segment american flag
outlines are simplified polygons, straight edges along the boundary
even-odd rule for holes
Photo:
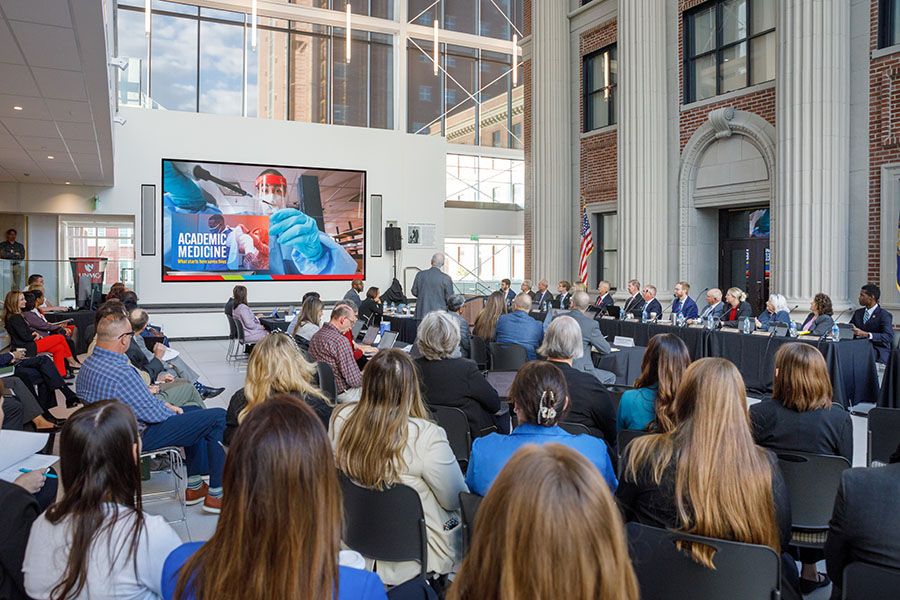
[[[581,243],[580,256],[579,277],[583,283],[587,283],[588,273],[588,258],[594,249],[589,221],[586,212],[586,208],[584,200],[582,198],[581,213]]]

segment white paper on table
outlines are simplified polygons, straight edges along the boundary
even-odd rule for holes
[[[0,472],[0,479],[8,482],[12,482],[23,473],[20,469],[33,470],[44,469],[49,467],[58,461],[60,457],[49,455],[34,454],[1,471]]]
[[[164,362],[170,361],[179,356],[179,352],[169,347],[167,347],[165,352],[161,360]]]

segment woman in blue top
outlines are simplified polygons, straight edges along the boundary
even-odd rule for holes
[[[781,323],[789,325],[791,321],[787,302],[784,296],[780,294],[771,294],[766,303],[766,310],[762,312],[756,320],[756,328],[767,332],[774,323]]]
[[[378,576],[371,572],[339,566],[342,503],[333,454],[325,429],[313,410],[301,400],[287,394],[278,394],[269,398],[249,412],[233,437],[224,470],[223,486],[229,496],[223,504],[216,531],[208,542],[182,544],[167,557],[162,574],[162,596],[167,600],[267,600],[272,598],[321,600],[340,599],[386,600],[386,594]]]
[[[519,425],[510,435],[494,433],[476,439],[473,444],[465,482],[473,494],[485,495],[491,484],[512,455],[524,444],[561,443],[578,451],[595,465],[613,492],[617,486],[617,480],[604,440],[585,434],[573,436],[558,426],[568,412],[569,402],[566,380],[559,368],[550,362],[532,361],[520,368],[509,391],[510,398],[513,402]]]
[[[686,346],[680,338],[672,334],[659,334],[650,339],[642,360],[641,374],[634,382],[634,389],[625,392],[621,397],[617,412],[616,423],[617,431],[628,430],[644,431],[649,430],[664,432],[671,430],[673,426],[671,407],[685,371],[690,363],[690,356]]]

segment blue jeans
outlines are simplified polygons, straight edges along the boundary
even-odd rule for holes
[[[149,451],[169,446],[184,446],[187,459],[187,474],[191,476],[209,474],[209,487],[221,487],[225,456],[221,443],[225,425],[226,410],[220,408],[204,409],[194,406],[185,406],[181,415],[175,415],[160,423],[148,425],[142,436],[143,451]]]

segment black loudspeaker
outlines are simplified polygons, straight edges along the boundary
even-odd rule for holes
[[[402,244],[402,238],[401,229],[398,227],[389,227],[391,226],[385,228],[385,249],[388,251],[397,251],[401,250]]]

